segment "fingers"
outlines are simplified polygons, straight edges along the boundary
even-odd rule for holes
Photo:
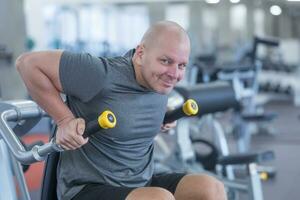
[[[170,123],[164,124],[161,126],[161,130],[162,132],[166,132],[173,128],[175,128],[177,124],[177,121],[175,121]]]
[[[177,119],[175,122],[174,120],[171,124],[171,128],[175,128],[177,125]]]
[[[169,129],[164,125],[162,125],[161,128],[161,132],[167,132]]]
[[[85,128],[85,122],[82,118],[78,118],[70,121],[64,124],[60,124],[60,126],[58,126],[58,128],[56,136],[56,143],[60,145],[63,149],[68,150],[72,150],[76,149],[80,147],[88,142],[88,138],[83,138],[82,136],[84,132]]]
[[[84,134],[85,128],[85,123],[84,119],[80,118],[78,118],[77,131],[79,137],[76,137],[76,141],[80,144],[82,145],[87,143],[88,142],[88,138],[83,138],[82,135]]]
[[[80,147],[86,143],[87,141],[87,140],[85,141],[82,136],[75,136],[75,138],[73,137],[69,136],[65,138],[64,138],[61,140],[56,140],[57,144],[60,144],[61,147],[66,150],[74,150]],[[77,142],[81,140],[84,142]]]
[[[78,118],[77,121],[77,132],[79,135],[83,135],[85,128],[85,122],[82,118]]]
[[[60,142],[58,142],[56,143],[60,145],[60,147],[61,147],[65,150],[74,150],[78,147],[76,147],[69,143],[65,141],[63,142],[58,143]]]

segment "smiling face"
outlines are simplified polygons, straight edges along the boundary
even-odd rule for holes
[[[176,83],[183,79],[185,73],[185,69],[189,58],[190,46],[188,37],[186,35],[178,34],[175,30],[162,32],[153,43],[141,43],[136,49],[134,62],[135,66],[136,73],[136,77],[139,84],[145,87],[153,90],[161,94],[168,94],[174,87]]]

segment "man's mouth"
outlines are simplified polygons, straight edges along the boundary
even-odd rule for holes
[[[167,87],[173,87],[174,85],[173,81],[170,81],[162,80],[164,86]]]

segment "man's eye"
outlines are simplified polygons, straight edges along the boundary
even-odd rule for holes
[[[161,59],[161,63],[166,65],[170,63],[168,59]]]
[[[181,64],[180,63],[179,68],[182,69],[186,68],[186,64]]]

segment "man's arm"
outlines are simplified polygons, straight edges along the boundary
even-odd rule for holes
[[[27,88],[29,93],[34,100],[51,116],[52,116],[56,123],[58,123],[64,119],[70,117],[74,117],[72,113],[64,103],[60,97],[60,92],[62,92],[62,88],[61,84],[59,80],[59,62],[63,51],[48,51],[44,52],[25,53],[18,58],[16,62],[16,66]]]
[[[85,127],[84,120],[82,119],[76,119],[68,107],[64,103],[60,95],[63,91],[59,75],[59,65],[62,54],[62,51],[42,51],[44,52],[23,53],[16,61],[16,66],[27,88],[30,95],[54,120],[58,124],[58,129],[56,138],[56,142],[66,149],[74,149],[86,143],[88,141],[83,139],[82,135]]]

